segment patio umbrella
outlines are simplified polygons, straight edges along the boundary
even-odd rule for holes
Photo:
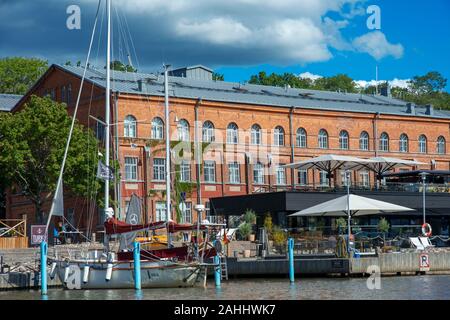
[[[372,157],[374,158],[369,159],[373,161],[369,163],[362,164],[365,168],[372,171],[376,174],[378,183],[379,186],[379,181],[381,181],[383,174],[391,170],[399,167],[403,167],[407,166],[412,167],[419,165],[427,164],[421,162],[409,160],[405,160],[397,158],[383,157]]]
[[[355,216],[372,215],[382,213],[387,213],[409,211],[414,211],[414,209],[408,208],[390,203],[350,194],[340,197],[317,205],[300,211],[290,215],[294,217],[303,216],[329,216],[336,217],[347,216],[348,222],[348,239],[350,239],[351,231],[351,217]]]
[[[336,155],[330,154],[332,155],[324,155],[301,161],[282,166],[286,168],[307,169],[316,168],[320,170],[326,171],[329,177],[331,177],[333,172],[340,169],[351,170],[356,170],[370,164],[375,165],[374,160],[365,159],[349,156]],[[331,188],[331,179],[329,179],[329,185]]]

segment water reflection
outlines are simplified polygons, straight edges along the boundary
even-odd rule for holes
[[[403,299],[450,299],[450,275],[441,275],[429,276],[381,277],[381,289],[370,290],[367,286],[365,278],[297,278],[295,282],[291,284],[288,279],[235,279],[222,282],[221,287],[216,289],[213,278],[208,283],[207,288],[199,287],[181,289],[177,288],[145,289],[138,291],[133,289],[125,290],[79,290],[71,291],[58,288],[49,288],[47,298],[41,297],[40,290],[18,291],[0,291],[0,300],[4,299],[61,300],[69,299],[80,300],[138,300],[142,299],[149,300],[158,300],[163,299],[172,300],[235,299],[247,299],[251,300],[264,299],[284,300],[291,299],[299,300],[316,299],[386,299],[390,300]]]

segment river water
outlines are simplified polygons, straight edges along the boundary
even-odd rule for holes
[[[395,300],[405,299],[450,300],[450,275],[427,275],[423,276],[381,277],[381,288],[370,290],[367,286],[367,278],[298,278],[294,284],[290,284],[288,279],[264,279],[258,278],[223,281],[221,289],[216,289],[213,281],[209,282],[206,290],[202,287],[169,289],[143,289],[139,295],[133,290],[84,290],[74,291],[48,288],[48,300],[62,299],[66,300],[129,300],[144,299],[157,300],[164,299],[169,300],[184,299],[189,300],[212,299],[245,299],[249,300],[264,299],[278,299],[282,300],[293,299],[307,300],[312,299],[328,300],[333,299],[363,299],[376,300],[380,299]],[[0,291],[0,300],[7,299],[15,299],[28,300],[41,299],[39,290],[21,290],[19,291]]]

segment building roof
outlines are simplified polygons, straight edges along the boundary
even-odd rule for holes
[[[10,112],[13,108],[23,96],[22,95],[6,94],[0,94],[0,112]]]
[[[352,93],[300,89],[237,83],[233,82],[197,80],[170,76],[169,80],[171,97],[196,99],[200,98],[204,100],[212,101],[285,107],[293,107],[312,109],[369,113],[375,113],[409,116],[415,116],[450,119],[450,112],[435,110],[432,116],[426,113],[426,107],[415,106],[415,115],[407,112],[407,102],[389,97]],[[162,75],[154,74],[111,71],[113,81],[111,85],[112,90],[122,93],[158,96],[164,96],[164,80]],[[87,80],[101,87],[106,88],[106,70],[89,68],[86,74]],[[56,65],[56,67],[82,78],[84,67]],[[138,82],[145,83],[140,87]]]

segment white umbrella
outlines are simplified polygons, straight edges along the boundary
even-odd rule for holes
[[[374,157],[369,159],[373,161],[372,162],[364,164],[363,163],[363,167],[374,172],[375,172],[378,181],[382,180],[381,179],[383,174],[393,169],[406,166],[413,167],[418,165],[422,165],[427,164],[421,162],[396,158],[386,157]]]
[[[367,165],[371,164],[375,165],[374,161],[369,159],[364,159],[356,157],[348,156],[336,155],[330,154],[332,155],[324,155],[309,159],[285,165],[283,167],[287,168],[306,169],[316,168],[327,172],[330,177],[332,172],[336,170],[342,169],[349,170],[357,170]],[[331,178],[329,181],[331,187]]]
[[[350,216],[354,216],[371,215],[375,214],[408,211],[413,211],[414,209],[409,208],[386,202],[351,194],[349,196],[345,195],[340,197],[297,212],[289,216],[331,216],[333,217],[348,216],[348,203],[349,201],[350,212]]]
[[[290,215],[291,216],[331,216],[335,217],[342,216],[347,216],[348,222],[348,241],[350,241],[351,229],[351,217],[354,216],[370,215],[382,213],[400,212],[407,211],[411,211],[415,210],[390,203],[350,194],[340,197],[317,205],[300,211]]]

